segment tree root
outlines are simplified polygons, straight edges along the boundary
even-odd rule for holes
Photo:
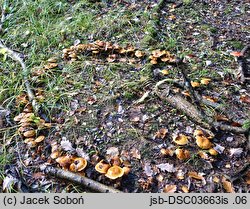
[[[45,174],[54,176],[62,179],[67,180],[71,182],[76,183],[85,187],[91,190],[102,193],[122,193],[122,191],[118,190],[100,183],[88,178],[75,173],[51,166],[46,166],[45,168],[41,168],[41,170],[43,170]]]
[[[208,116],[205,116],[202,114],[200,112],[193,104],[184,99],[181,95],[174,94],[170,91],[171,86],[165,83],[164,88],[159,89],[164,82],[160,81],[155,86],[154,92],[161,100],[165,101],[175,108],[182,112],[195,123],[203,127],[203,128],[211,130],[211,129],[234,133],[241,134],[245,134],[249,133],[249,129],[245,129],[240,127],[235,127],[228,125],[222,124],[213,120],[213,118]]]
[[[9,57],[16,61],[21,65],[23,77],[25,87],[26,87],[27,94],[30,102],[31,102],[33,109],[35,113],[39,113],[38,112],[40,108],[35,98],[33,91],[31,89],[30,83],[28,79],[28,77],[29,73],[27,68],[23,60],[18,53],[10,49],[3,44],[2,44],[0,40],[0,48],[1,48],[5,49],[6,53],[10,56]]]

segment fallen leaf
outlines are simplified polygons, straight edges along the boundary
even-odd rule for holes
[[[84,150],[80,148],[76,148],[77,157],[78,156],[79,156],[87,160],[88,162],[90,158],[88,154],[84,151],[82,151]]]
[[[141,159],[141,155],[139,150],[135,148],[132,148],[131,152],[129,152],[133,155],[131,156],[137,159]]]
[[[166,193],[172,193],[176,192],[177,188],[177,186],[175,185],[165,185],[164,189],[163,187],[163,192]]]
[[[219,121],[229,121],[229,120],[226,116],[218,114],[217,116],[216,114],[216,120]]]
[[[197,174],[197,172],[188,172],[188,176],[195,179],[200,180],[204,179],[203,178],[203,176]]]
[[[207,78],[202,78],[200,82],[200,83],[204,85],[208,85],[211,81],[211,79]]]
[[[160,130],[159,128],[159,132],[158,130],[154,136],[154,138],[158,138],[163,139],[165,138],[167,133],[168,133],[168,130],[165,128],[161,128]]]
[[[161,170],[161,171],[166,172],[164,171],[170,172],[171,172],[171,173],[176,171],[176,169],[175,169],[173,164],[165,163],[161,163],[163,164],[159,164],[155,166]]]
[[[144,168],[144,173],[149,177],[151,177],[153,175],[153,171],[149,163],[145,163]]]
[[[214,103],[218,101],[218,99],[210,96],[202,96],[203,98],[209,101]]]
[[[220,152],[220,154],[224,152],[225,149],[226,148],[218,144],[215,144],[216,146],[212,148],[215,149],[219,154]]]
[[[119,151],[117,147],[110,147],[106,150],[106,154],[112,156],[112,157],[117,156],[119,155]]]
[[[13,187],[14,184],[18,182],[18,179],[15,178],[11,176],[6,176],[3,181],[2,186],[3,191],[5,191],[10,192]]]
[[[240,97],[240,101],[244,103],[250,104],[250,97],[246,95],[241,95]]]
[[[228,181],[223,178],[222,182],[223,188],[224,188],[226,192],[230,193],[234,193],[234,189],[231,182]]]
[[[232,148],[228,151],[230,152],[230,157],[235,156],[240,156],[242,154],[243,150],[243,148]]]
[[[62,140],[60,144],[61,144],[62,149],[66,151],[73,151],[76,150],[72,147],[72,143],[68,140]]]
[[[195,88],[195,87],[199,87],[200,85],[200,83],[195,81],[191,81],[191,86]]]
[[[218,183],[220,182],[220,179],[219,178],[215,176],[213,179],[213,182]]]
[[[170,72],[166,69],[162,69],[164,70],[161,70],[161,73],[164,75],[168,75],[169,73]]]
[[[181,188],[184,193],[188,193],[189,191],[188,187],[184,185],[181,187]]]

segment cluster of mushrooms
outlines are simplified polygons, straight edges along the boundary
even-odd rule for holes
[[[44,141],[45,137],[44,135],[39,134],[39,130],[44,129],[50,128],[51,124],[50,123],[46,123],[45,120],[41,119],[40,117],[36,117],[34,113],[33,114],[33,109],[31,104],[28,100],[28,96],[26,94],[22,94],[18,96],[16,100],[17,106],[22,105],[24,105],[24,108],[22,112],[18,115],[14,117],[14,121],[18,123],[20,127],[18,129],[19,134],[24,138],[24,142],[29,146],[27,147],[36,147],[40,142]],[[40,92],[39,90],[36,94],[37,97],[41,97]]]
[[[162,148],[160,151],[162,155],[167,156],[172,156],[175,154],[178,159],[181,160],[186,160],[190,158],[190,152],[189,150],[184,148],[184,146],[188,144],[190,139],[191,138],[183,134],[173,135],[173,141],[177,146],[178,144],[178,148]],[[209,154],[214,156],[218,154],[218,152],[214,147],[213,143],[211,141],[213,137],[202,130],[198,129],[194,131],[193,136],[195,140],[197,146],[201,149],[198,153],[202,158],[207,158],[206,152],[210,153]]]
[[[79,55],[80,54],[84,53],[93,55],[104,54],[102,53],[108,54],[108,57],[105,59],[109,62],[122,61],[123,63],[124,59],[125,58],[122,58],[118,55],[123,55],[131,57],[140,58],[141,58],[145,57],[146,53],[146,52],[139,50],[134,47],[130,45],[123,47],[117,44],[114,44],[110,42],[100,41],[102,40],[97,40],[96,42],[84,44],[80,44],[63,49],[63,53],[62,56],[64,60],[72,61],[72,62],[77,60]],[[175,61],[175,57],[165,50],[153,50],[149,55],[149,59],[151,63],[152,64],[156,64],[160,61],[165,62],[173,62]],[[130,58],[129,62],[135,62],[135,60],[131,61],[131,59]]]
[[[120,178],[125,175],[126,175],[130,172],[130,168],[128,166],[124,166],[123,163],[122,159],[118,156],[114,156],[108,161],[103,159],[98,162],[95,166],[95,170],[99,173],[103,175],[112,180],[114,180]],[[52,151],[51,158],[54,158],[59,165],[64,169],[74,172],[82,173],[87,166],[88,162],[85,158],[81,157],[73,156],[69,155],[61,156],[57,157],[59,156],[55,152],[57,148],[56,145],[52,145]]]

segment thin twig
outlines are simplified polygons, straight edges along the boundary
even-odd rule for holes
[[[2,44],[0,40],[0,48],[1,48],[5,49],[7,54],[14,60],[18,62],[21,66],[23,73],[22,71],[23,76],[24,84],[26,88],[27,94],[30,102],[31,102],[33,109],[35,113],[38,113],[40,107],[36,101],[33,91],[31,89],[30,83],[28,79],[29,72],[23,60],[18,53],[10,49],[3,44]]]

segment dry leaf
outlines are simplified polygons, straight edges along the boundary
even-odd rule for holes
[[[230,193],[234,193],[234,189],[231,182],[228,181],[224,179],[222,181],[223,188],[224,188],[226,192]]]
[[[11,188],[12,190],[14,184],[18,182],[18,179],[15,178],[11,176],[6,176],[3,181],[2,185],[2,189],[3,191],[7,191],[7,192],[11,191]]]
[[[175,185],[165,185],[164,189],[163,187],[163,192],[166,193],[172,193],[176,192],[177,188],[177,186]]]
[[[161,128],[159,131],[158,130],[154,136],[154,138],[158,138],[163,139],[165,138],[167,133],[168,133],[168,130],[165,128]]]
[[[165,163],[161,163],[163,164],[159,164],[155,166],[161,170],[161,171],[166,172],[164,171],[170,172],[174,172],[177,170],[175,169],[173,164]]]
[[[61,144],[62,149],[66,151],[73,151],[76,150],[72,147],[72,143],[68,140],[62,140],[60,144]]]
[[[189,191],[188,187],[184,185],[184,186],[181,187],[182,191],[185,193],[189,193]]]
[[[202,78],[200,82],[200,83],[204,85],[208,85],[210,83],[211,79],[207,78]]]
[[[144,173],[149,177],[151,177],[153,175],[153,171],[150,164],[149,163],[145,163],[144,168]]]
[[[240,156],[242,154],[243,150],[243,148],[232,148],[228,151],[230,152],[230,157],[235,156]]]
[[[204,179],[203,178],[203,176],[197,174],[197,172],[188,172],[188,176],[195,179],[200,180]]]
[[[199,87],[200,85],[200,83],[195,81],[191,81],[191,86],[195,88],[195,87]]]
[[[119,155],[119,151],[117,147],[110,147],[106,150],[106,154],[115,157],[113,156],[118,156]]]
[[[132,148],[131,152],[130,152],[132,156],[133,157],[137,159],[141,159],[141,155],[139,150],[135,148]]]
[[[166,69],[162,69],[164,70],[161,70],[161,73],[164,75],[168,75],[169,73],[170,72]]]
[[[246,95],[241,95],[240,97],[240,101],[244,103],[250,104],[250,97]]]

